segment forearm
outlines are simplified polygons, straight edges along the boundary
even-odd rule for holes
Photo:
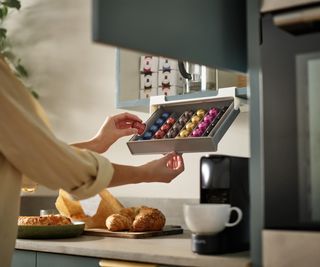
[[[133,166],[121,165],[112,163],[114,170],[113,176],[111,181],[108,186],[108,187],[112,187],[117,186],[128,184],[134,184],[148,181],[150,178],[147,168],[144,167],[144,165],[140,166]]]
[[[97,148],[96,141],[95,143],[94,139],[91,139],[91,140],[75,143],[71,144],[72,146],[83,149],[86,149],[96,152]]]
[[[80,142],[71,144],[73,146],[78,148],[90,150],[97,153],[102,153],[106,151],[110,146],[110,144],[104,144],[104,146],[101,145],[101,143],[97,138],[93,138],[87,141]]]
[[[184,165],[182,157],[172,152],[161,158],[156,160],[151,161],[143,165],[139,166],[132,166],[120,165],[112,163],[114,171],[111,182],[109,183],[109,187],[122,185],[127,184],[134,184],[144,182],[156,182],[169,183],[184,170]]]

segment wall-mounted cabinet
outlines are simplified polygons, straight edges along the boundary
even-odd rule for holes
[[[220,69],[228,69],[243,72],[247,72],[246,19],[246,0],[201,0],[174,0],[153,1],[143,0],[136,1],[116,0],[93,0],[93,37],[94,41],[143,52],[192,62]]]

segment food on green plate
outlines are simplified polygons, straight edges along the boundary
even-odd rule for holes
[[[72,224],[71,220],[68,218],[59,214],[57,214],[55,215],[33,216],[19,216],[18,221],[18,225],[21,226],[39,226],[64,225],[68,225]]]

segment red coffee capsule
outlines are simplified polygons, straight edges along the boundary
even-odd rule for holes
[[[145,132],[146,124],[144,123],[142,123],[138,121],[136,121],[132,123],[132,128],[136,128],[138,130],[138,134],[140,135],[143,134],[144,130]]]
[[[169,117],[166,122],[167,124],[172,125],[176,122],[175,118],[171,117]]]
[[[159,130],[155,133],[154,138],[158,139],[162,139],[164,137],[165,133],[164,131],[160,130]]]
[[[167,124],[162,125],[160,129],[165,132],[167,132],[170,128],[171,126],[170,125],[166,123]]]

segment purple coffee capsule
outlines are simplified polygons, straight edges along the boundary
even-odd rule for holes
[[[202,121],[202,122],[198,124],[198,128],[202,131],[204,132],[209,125],[211,123],[205,122],[207,121]]]
[[[209,114],[205,116],[203,120],[203,121],[208,123],[209,125],[213,120],[214,118],[215,117]]]
[[[198,137],[202,136],[203,132],[203,131],[198,128],[194,130],[193,130],[191,134],[192,137]]]
[[[214,107],[209,110],[209,114],[214,117],[216,117],[219,111],[217,108]]]

